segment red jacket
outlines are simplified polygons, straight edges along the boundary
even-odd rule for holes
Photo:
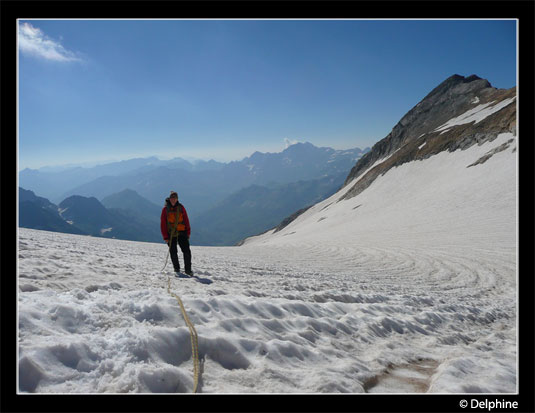
[[[174,207],[171,206],[170,201],[166,200],[166,206],[163,207],[161,215],[161,232],[164,240],[167,241],[169,237],[167,222],[167,206],[169,206],[171,212],[175,212],[180,205],[182,212],[183,223],[185,226],[185,230],[187,234],[188,238],[190,237],[191,229],[188,216],[186,210],[184,206],[178,202]]]

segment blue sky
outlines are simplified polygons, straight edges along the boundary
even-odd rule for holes
[[[386,136],[401,117],[440,83],[453,74],[481,76],[499,89],[516,86],[516,20],[19,20],[18,93],[19,115],[19,169],[154,156],[162,158],[182,157],[226,161],[242,159],[255,151],[280,152],[289,142],[308,141],[318,146],[329,146],[339,149],[371,146]]]

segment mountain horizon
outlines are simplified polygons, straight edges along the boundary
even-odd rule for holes
[[[45,165],[37,167],[25,167],[18,170],[18,173],[31,171],[46,172],[57,172],[64,171],[68,169],[90,169],[117,164],[125,164],[139,162],[153,162],[165,164],[165,163],[182,162],[188,163],[194,166],[200,164],[226,164],[234,162],[241,162],[252,157],[253,155],[262,154],[275,154],[284,152],[293,146],[313,146],[317,148],[329,148],[335,151],[342,151],[356,149],[364,151],[368,150],[372,147],[366,146],[362,149],[358,146],[345,149],[335,149],[330,146],[320,145],[316,145],[306,140],[304,141],[298,141],[289,143],[279,151],[267,151],[263,152],[258,150],[253,151],[250,155],[235,159],[231,159],[226,161],[213,159],[215,157],[201,158],[176,156],[172,157],[168,157],[152,154],[148,154],[144,156],[135,156],[122,159],[112,159],[101,161],[88,161]]]
[[[192,243],[203,245],[231,245],[261,230],[265,230],[292,212],[333,193],[340,185],[354,163],[364,152],[358,148],[341,151],[326,147],[319,148],[308,142],[298,142],[277,153],[264,153],[257,151],[239,161],[221,164],[214,161],[190,163],[180,158],[162,162],[155,157],[139,158],[89,169],[85,171],[92,178],[101,173],[115,171],[115,175],[100,176],[88,183],[70,190],[53,200],[59,205],[77,200],[78,219],[86,217],[82,210],[91,210],[91,201],[99,217],[89,221],[83,231],[98,236],[144,240],[143,235],[126,229],[127,222],[123,218],[134,219],[147,235],[146,241],[161,241],[154,229],[159,227],[161,206],[170,189],[177,190],[181,201],[187,208],[193,228]],[[57,182],[84,172],[82,168],[45,173]],[[260,213],[253,207],[261,202],[266,202],[274,206]],[[221,221],[219,204],[225,205],[227,219]],[[261,187],[266,199],[253,199],[258,192],[254,187]],[[32,210],[27,207],[24,211],[25,226]],[[111,231],[112,216],[120,223]],[[42,196],[45,185],[40,185],[38,194]],[[302,188],[311,188],[311,194],[307,194]]]
[[[123,181],[134,175],[139,175],[138,180],[144,180],[144,175],[161,174],[156,178],[148,178],[158,181],[165,180],[165,173],[171,174],[175,171],[183,171],[190,179],[199,179],[203,181],[209,180],[210,172],[216,173],[224,168],[229,172],[229,181],[234,181],[236,173],[243,174],[247,173],[252,174],[251,165],[258,160],[262,162],[279,157],[298,155],[299,149],[306,151],[314,147],[318,153],[322,151],[328,156],[337,156],[351,161],[357,159],[369,150],[369,148],[361,149],[357,147],[351,149],[337,150],[326,147],[317,147],[308,142],[298,142],[278,152],[262,152],[256,151],[240,160],[224,163],[211,160],[198,160],[191,162],[179,157],[168,160],[162,160],[154,156],[142,158],[133,158],[123,161],[108,163],[88,168],[80,167],[73,167],[62,169],[46,167],[38,169],[32,169],[26,168],[19,172],[19,184],[26,189],[36,191],[42,196],[56,203],[60,202],[68,196],[78,194],[86,196],[94,196],[99,199],[128,188],[134,188],[144,197],[155,203],[159,203],[163,193],[156,195]],[[98,179],[110,185],[117,181],[116,187],[106,193],[101,193],[92,189],[86,190],[85,186]],[[256,179],[250,177],[246,182],[238,183],[237,190],[251,183]],[[297,176],[295,180],[308,179],[307,173]],[[317,173],[312,178],[320,178]],[[103,186],[103,182],[96,185]],[[284,167],[289,165],[280,165]],[[217,188],[213,189],[218,192]]]

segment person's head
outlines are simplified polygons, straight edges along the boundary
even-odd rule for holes
[[[170,201],[173,206],[178,202],[178,196],[176,192],[172,191],[171,192],[170,197]]]

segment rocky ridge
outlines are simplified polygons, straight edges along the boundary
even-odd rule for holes
[[[516,135],[516,87],[509,89],[496,89],[486,80],[474,75],[467,77],[454,74],[434,89],[420,102],[405,115],[385,138],[375,144],[369,152],[360,159],[352,169],[345,181],[344,187],[351,184],[359,178],[340,200],[352,198],[362,192],[380,175],[392,168],[411,161],[424,159],[446,150],[451,152],[459,149],[463,150],[473,145],[494,140],[500,133],[511,132]],[[480,121],[475,122],[467,116],[465,124],[460,121],[449,124],[450,120],[461,117],[472,109],[497,108],[499,104],[505,106]],[[505,150],[509,144],[500,149]],[[485,160],[493,155],[488,154]]]

